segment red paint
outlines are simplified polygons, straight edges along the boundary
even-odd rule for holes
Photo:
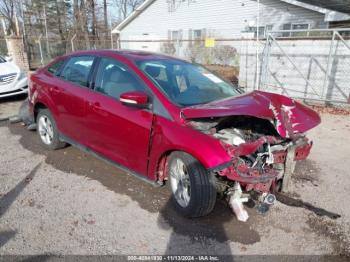
[[[225,145],[212,136],[200,132],[186,125],[183,116],[188,119],[195,118],[237,115],[248,115],[273,121],[281,137],[291,137],[308,130],[320,123],[320,118],[316,113],[307,107],[289,98],[279,95],[258,91],[224,100],[218,101],[203,105],[181,108],[172,103],[134,63],[138,59],[160,59],[166,57],[141,52],[117,51],[82,51],[71,55],[84,55],[101,56],[113,58],[126,65],[143,81],[153,95],[152,99],[140,92],[131,92],[123,93],[121,97],[143,105],[151,103],[149,107],[134,107],[124,104],[119,100],[99,93],[91,89],[74,85],[48,73],[46,66],[31,75],[30,92],[29,98],[32,114],[39,103],[46,106],[52,113],[56,121],[60,133],[120,164],[125,166],[132,170],[153,180],[165,180],[167,175],[164,170],[167,164],[165,159],[170,152],[177,150],[186,152],[200,161],[205,168],[209,169],[228,164],[232,161],[230,166],[220,171],[219,175],[248,184],[254,183],[271,184],[271,180],[277,176],[276,171],[267,167],[264,174],[239,162],[237,156],[246,155],[254,152],[266,142],[277,143],[278,139],[274,137],[265,136],[251,143],[246,143],[236,147]],[[305,159],[309,153],[311,145],[307,144],[296,150],[295,160]],[[152,103],[156,98],[162,106],[168,115],[154,114],[152,110]],[[262,177],[266,177],[265,182],[260,181]],[[71,56],[67,55],[59,59]]]
[[[182,110],[186,118],[193,118],[212,117],[236,115],[246,115],[271,120],[276,122],[275,125],[277,130],[282,137],[292,137],[298,133],[303,133],[316,126],[320,123],[320,117],[315,111],[290,98],[281,95],[259,91],[256,91],[239,96],[206,104],[186,108]],[[288,114],[288,110],[290,107],[291,114]],[[277,125],[278,121],[282,124]]]

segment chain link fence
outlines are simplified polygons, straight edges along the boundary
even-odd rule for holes
[[[205,66],[223,76],[231,82],[237,84],[248,91],[258,89],[287,95],[296,98],[304,100],[340,103],[349,103],[350,84],[350,29],[315,29],[313,30],[289,30],[266,32],[257,41],[255,33],[228,38],[220,37],[229,33],[222,30],[207,30],[205,35],[193,39],[187,39],[177,36],[176,38],[160,39],[155,36],[143,36],[119,40],[111,38],[92,39],[78,38],[75,34],[68,40],[40,37],[25,40],[31,68],[38,68],[57,56],[79,50],[94,49],[107,49],[116,48],[140,50],[163,53],[169,55],[179,57]],[[0,49],[2,42],[0,38]]]
[[[88,40],[76,37],[74,34],[70,39],[48,38],[42,36],[36,37],[28,37],[25,39],[27,52],[31,69],[36,69],[46,64],[54,58],[58,56],[70,53],[74,51],[82,50],[97,49],[112,49],[112,44],[111,39],[99,38],[101,39],[93,39],[89,38]]]
[[[280,31],[270,32],[265,42],[262,43],[263,49],[260,55],[260,66],[258,69],[259,82],[258,89],[285,94],[289,96],[307,100],[313,100],[338,103],[349,103],[350,88],[349,84],[350,78],[350,30],[344,29],[338,30],[324,29],[322,30],[297,30],[292,32],[288,31]],[[288,37],[281,37],[290,33],[297,34],[295,38]]]

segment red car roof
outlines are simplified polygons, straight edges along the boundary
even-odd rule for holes
[[[159,59],[170,59],[174,60],[185,61],[184,60],[174,57],[171,56],[158,53],[144,51],[134,50],[112,50],[108,49],[110,50],[85,50],[73,52],[67,55],[67,56],[76,55],[85,55],[89,54],[94,55],[99,55],[109,53],[115,53],[119,55],[123,56],[131,60],[143,60],[148,59],[146,60]]]

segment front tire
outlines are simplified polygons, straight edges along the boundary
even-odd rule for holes
[[[215,178],[213,174],[208,172],[202,165],[200,162],[187,153],[181,152],[173,152],[169,157],[168,171],[170,186],[172,193],[172,198],[176,208],[181,214],[187,217],[200,217],[209,214],[213,209],[216,202],[216,195],[217,193],[215,183]]]
[[[59,140],[59,135],[57,127],[52,115],[48,109],[41,109],[38,114],[36,119],[37,125],[37,130],[38,134],[43,146],[48,149],[50,150],[54,150],[62,148],[66,146],[66,143],[63,142]]]

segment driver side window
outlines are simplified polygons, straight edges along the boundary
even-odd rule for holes
[[[99,65],[96,78],[95,85],[95,89],[96,91],[112,97],[118,99],[122,93],[134,91],[147,91],[144,85],[139,79],[129,68],[115,60],[110,58],[102,58]]]

